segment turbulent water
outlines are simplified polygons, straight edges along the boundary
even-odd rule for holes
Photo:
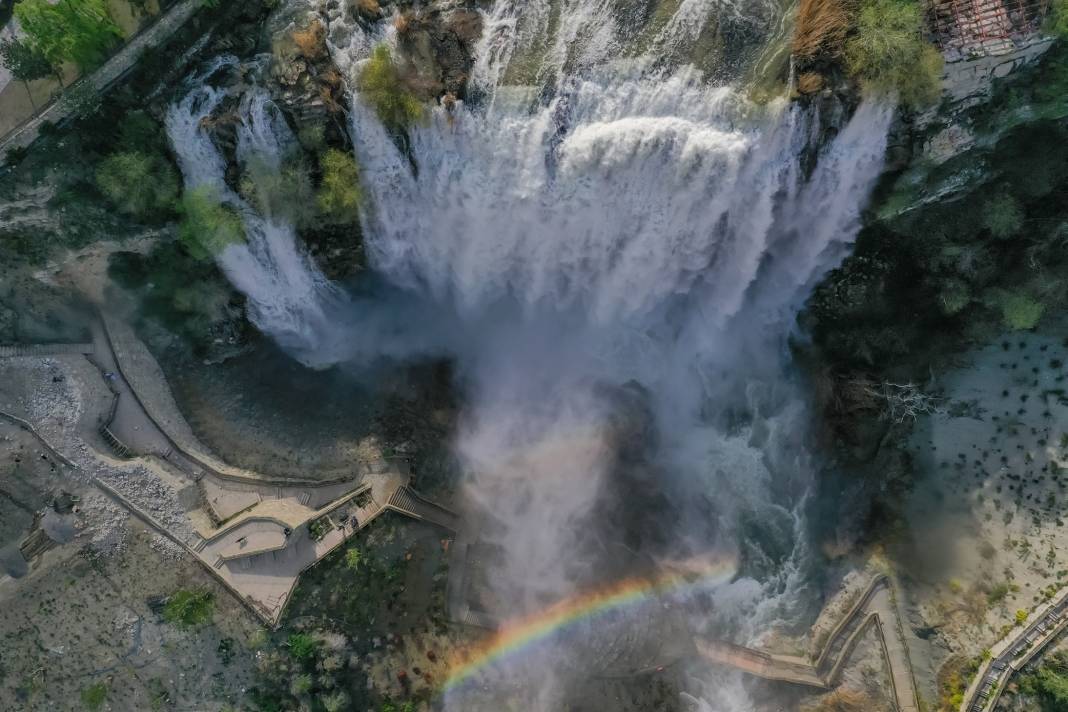
[[[804,444],[804,409],[792,393],[783,345],[797,307],[812,282],[837,262],[857,230],[860,210],[881,168],[892,107],[865,103],[821,152],[809,175],[802,173],[801,154],[816,147],[818,116],[782,102],[756,107],[731,83],[710,82],[685,59],[708,18],[741,12],[706,0],[683,0],[666,20],[629,39],[612,1],[523,2],[499,0],[488,11],[470,82],[475,102],[433,111],[427,124],[411,128],[409,157],[353,90],[351,133],[368,200],[362,220],[370,264],[390,289],[374,298],[350,296],[324,278],[300,248],[292,226],[260,216],[224,184],[225,163],[200,124],[229,92],[201,83],[174,106],[166,122],[189,187],[207,184],[243,215],[250,241],[225,248],[218,261],[235,286],[248,295],[254,323],[310,366],[439,352],[454,357],[467,406],[455,447],[464,472],[466,512],[495,553],[480,605],[500,620],[522,614],[610,577],[697,557],[740,556],[744,575],[702,593],[707,604],[688,627],[746,642],[794,611],[805,583],[806,547],[800,516],[811,470]],[[250,89],[239,106],[237,159],[279,161],[293,138],[263,90]],[[745,709],[738,682],[715,677],[695,662],[690,692],[709,709]],[[335,59],[351,76],[376,43],[393,39],[349,26],[331,28]],[[554,708],[570,683],[558,666],[526,663],[507,674],[559,682],[541,686],[531,708]],[[525,75],[534,85],[516,84],[508,75]],[[518,57],[535,71],[517,72]]]

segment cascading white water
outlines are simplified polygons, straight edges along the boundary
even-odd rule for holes
[[[338,357],[329,346],[333,327],[329,315],[345,302],[344,294],[327,280],[297,242],[294,227],[276,216],[260,215],[225,183],[226,162],[203,125],[230,92],[201,83],[168,111],[165,126],[177,156],[187,189],[208,189],[211,198],[235,210],[241,217],[247,241],[227,246],[216,256],[219,265],[236,288],[248,297],[250,319],[254,324],[305,363],[314,366],[335,363]],[[236,155],[243,170],[254,161],[262,161],[268,170],[278,170],[285,156],[296,148],[296,141],[265,90],[257,88],[245,94],[238,109],[240,120],[236,128]],[[230,58],[219,59],[203,72],[204,78],[236,63]]]
[[[803,175],[799,157],[814,147],[816,116],[781,102],[758,108],[731,86],[711,86],[691,66],[657,67],[657,52],[684,50],[696,40],[715,2],[684,0],[650,39],[649,54],[624,60],[615,13],[618,3],[605,0],[497,0],[488,11],[469,86],[479,103],[432,111],[429,121],[409,130],[410,155],[405,154],[353,88],[352,135],[368,201],[361,220],[372,268],[409,299],[404,328],[389,322],[397,305],[347,300],[328,284],[295,244],[292,227],[259,217],[223,184],[224,163],[199,125],[221,94],[200,86],[173,108],[167,124],[189,186],[209,184],[243,213],[250,244],[226,248],[218,260],[235,285],[249,296],[254,322],[307,363],[324,364],[351,357],[437,350],[455,357],[468,404],[456,445],[472,515],[492,522],[492,541],[505,553],[491,574],[499,618],[518,615],[573,592],[606,558],[591,514],[610,488],[614,414],[598,388],[636,382],[642,387],[660,441],[652,462],[675,513],[662,527],[674,537],[656,553],[680,557],[747,544],[731,540],[732,522],[747,511],[778,523],[794,552],[760,583],[750,579],[711,592],[721,605],[717,625],[731,625],[735,638],[750,639],[764,630],[803,581],[800,499],[811,471],[800,434],[804,408],[790,397],[781,348],[794,310],[813,281],[835,264],[858,228],[860,210],[881,169],[892,107],[865,103],[821,154],[811,175]],[[261,92],[254,89],[240,104],[239,160],[256,154],[278,159],[290,137]],[[371,35],[356,24],[330,30],[338,65],[354,75],[377,41],[392,42],[389,31]],[[511,61],[538,54],[537,78],[550,92],[503,84]],[[740,404],[749,412],[745,424],[724,430],[724,412]],[[544,686],[537,708],[558,704],[553,685]],[[743,709],[745,702],[733,696],[710,709]],[[550,674],[527,667],[516,675]],[[468,698],[456,708],[476,709]]]

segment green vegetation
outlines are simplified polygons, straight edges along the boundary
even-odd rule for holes
[[[1036,672],[1022,674],[1019,678],[1019,685],[1022,692],[1037,697],[1041,705],[1043,712],[1060,712],[1068,708],[1068,653],[1060,651],[1049,654]]]
[[[109,15],[106,0],[65,0],[54,4],[47,0],[24,0],[16,5],[14,13],[25,33],[32,48],[39,53],[54,67],[68,61],[76,64],[84,71],[94,68],[104,61],[113,47],[118,43],[122,36],[121,31]]]
[[[855,33],[846,41],[845,50],[846,65],[850,75],[859,80],[867,91],[878,94],[896,94],[906,106],[920,106],[932,103],[938,98],[941,86],[942,55],[935,47],[923,39],[923,13],[919,4],[908,0],[864,0],[857,16]]]
[[[1043,315],[1044,305],[1023,294],[1011,292],[999,292],[995,299],[1001,313],[1003,322],[1007,328],[1015,330],[1029,330],[1034,328]]]
[[[287,643],[291,656],[298,660],[307,660],[314,656],[319,646],[319,641],[309,635],[302,633],[294,633],[288,637]]]
[[[101,708],[106,700],[108,691],[107,685],[103,682],[98,682],[82,690],[80,697],[83,706],[89,710],[97,710]]]
[[[358,78],[358,88],[362,97],[375,111],[382,123],[391,131],[402,132],[411,125],[423,119],[424,115],[424,107],[411,92],[406,89],[387,45],[381,44],[376,46],[363,68]]]
[[[317,199],[318,206],[324,217],[332,222],[342,224],[351,224],[357,221],[361,204],[363,199],[358,167],[352,154],[335,149],[329,149],[320,158],[320,164],[323,176]]]
[[[205,185],[188,190],[183,196],[180,209],[182,216],[179,234],[179,238],[190,254],[199,259],[208,260],[229,245],[240,243],[246,239],[241,219],[233,207],[223,204],[216,189]]]
[[[1050,7],[1046,30],[1048,33],[1062,37],[1068,37],[1068,0],[1052,0]]]
[[[21,81],[27,82],[43,78],[53,73],[52,65],[41,51],[32,45],[17,39],[5,39],[0,41],[0,63],[11,71],[12,76]]]
[[[993,236],[999,239],[1005,239],[1017,234],[1023,225],[1024,215],[1020,202],[1011,195],[1007,194],[1002,194],[993,198],[984,206],[982,216],[982,224]]]
[[[96,182],[101,192],[122,212],[141,219],[150,218],[172,211],[179,192],[179,179],[174,169],[162,156],[131,151],[114,154],[105,159],[97,169]]]
[[[198,626],[210,620],[213,614],[214,604],[213,594],[205,590],[179,590],[166,600],[163,610],[163,619],[169,623],[182,627],[193,627]]]
[[[1022,625],[1027,619],[1029,614],[1025,609],[1019,609],[1015,612],[1014,619],[1017,625]]]
[[[177,240],[159,243],[148,255],[137,252],[121,252],[111,255],[108,275],[119,285],[137,294],[141,301],[139,318],[161,325],[190,345],[194,354],[203,358],[222,344],[241,342],[244,325],[243,299],[234,292],[230,284],[215,265],[193,256]]]
[[[364,556],[361,550],[355,546],[345,551],[345,566],[348,570],[353,571],[359,570],[364,560]]]
[[[240,193],[259,213],[267,218],[286,221],[299,228],[314,225],[317,217],[315,195],[307,169],[300,161],[289,161],[278,167],[262,161],[253,160],[247,167],[240,181]]]

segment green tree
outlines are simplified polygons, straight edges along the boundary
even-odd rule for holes
[[[55,67],[67,61],[75,62],[83,72],[94,68],[103,62],[122,36],[121,30],[109,15],[106,0],[61,0],[54,4],[48,0],[23,0],[15,6],[14,12],[31,45],[45,57]]]
[[[198,259],[205,260],[209,259],[229,245],[245,241],[245,233],[241,219],[233,208],[222,203],[217,191],[209,186],[199,186],[185,192],[180,205],[180,211],[183,217],[179,230],[179,238],[191,254]]]
[[[373,51],[358,77],[357,86],[362,97],[375,111],[382,123],[390,130],[396,132],[403,131],[412,124],[422,119],[424,115],[424,106],[406,89],[387,45],[379,44]]]
[[[868,91],[878,94],[896,94],[906,106],[918,106],[934,102],[940,96],[943,59],[941,53],[932,45],[923,39],[924,23],[922,10],[919,5],[911,0],[865,0],[858,13],[855,34],[847,41],[845,52],[847,69]]]
[[[32,81],[43,78],[53,73],[52,65],[41,51],[35,47],[18,39],[5,39],[0,41],[0,63],[8,69],[14,78],[24,82]]]
[[[1023,294],[1007,292],[996,295],[996,303],[1001,313],[1004,325],[1012,330],[1029,330],[1034,328],[1044,313],[1044,305]]]
[[[982,213],[982,224],[993,236],[999,239],[1005,239],[1018,233],[1023,225],[1024,214],[1019,202],[1011,195],[1003,193],[992,198],[984,205]]]
[[[112,154],[102,162],[96,171],[96,182],[99,189],[120,211],[141,219],[152,217],[167,213],[172,210],[179,193],[179,179],[171,165],[160,156],[135,151]]]
[[[357,221],[363,197],[360,182],[359,170],[354,158],[348,153],[333,148],[323,154],[320,161],[323,177],[317,197],[317,204],[325,217],[332,222],[340,224],[349,224]]]

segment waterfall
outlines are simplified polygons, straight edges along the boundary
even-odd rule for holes
[[[194,88],[168,110],[165,123],[188,189],[209,188],[213,197],[239,214],[244,228],[246,242],[226,246],[217,257],[218,264],[234,286],[248,298],[250,321],[304,363],[313,366],[333,364],[341,357],[331,342],[335,329],[333,316],[344,309],[346,295],[329,282],[298,243],[294,227],[278,217],[261,215],[225,182],[226,162],[203,125],[231,92],[213,87],[205,81],[222,69],[234,67],[235,59],[223,58],[211,64],[196,80]],[[293,151],[297,143],[264,89],[253,89],[244,95],[237,110],[236,153],[238,164],[244,170],[254,161],[262,161],[268,170],[278,170],[286,153]]]
[[[225,163],[201,125],[225,94],[202,81],[171,109],[166,123],[188,186],[209,185],[242,215],[249,242],[224,249],[218,263],[249,301],[253,322],[307,364],[322,365],[354,358],[434,352],[453,357],[466,403],[455,448],[464,472],[465,512],[496,549],[485,605],[500,619],[527,613],[628,568],[621,561],[668,561],[722,553],[743,554],[750,567],[738,581],[698,592],[716,604],[702,607],[688,627],[751,641],[800,603],[808,564],[802,510],[814,471],[804,441],[804,407],[792,388],[784,345],[795,311],[814,281],[838,262],[858,230],[861,209],[882,167],[893,106],[864,103],[829,144],[817,147],[816,112],[778,101],[756,106],[737,85],[714,85],[687,61],[661,62],[666,47],[679,58],[695,51],[712,13],[739,17],[739,6],[708,0],[683,0],[663,22],[643,28],[647,50],[629,55],[615,0],[497,0],[487,11],[470,78],[472,103],[432,109],[427,123],[410,127],[404,151],[352,85],[351,133],[367,199],[361,225],[371,269],[393,290],[388,298],[354,298],[327,281],[297,245],[293,227],[258,214],[224,183]],[[237,162],[283,156],[293,139],[263,90],[251,88],[239,103]],[[575,670],[589,669],[597,651],[553,663],[504,668],[504,674],[544,681],[530,710],[557,707]],[[328,30],[335,61],[353,78],[377,41],[393,43],[392,31],[338,22]],[[628,423],[646,416],[656,443],[621,467]],[[642,489],[671,515],[649,524],[629,493]],[[741,521],[750,521],[774,546],[738,534]],[[733,693],[707,709],[744,709],[746,703]],[[515,62],[537,56],[537,70],[511,71]],[[819,160],[807,174],[801,156],[815,150]],[[640,540],[621,560],[615,543]],[[510,74],[537,84],[510,86]],[[481,709],[465,697],[455,709]]]

